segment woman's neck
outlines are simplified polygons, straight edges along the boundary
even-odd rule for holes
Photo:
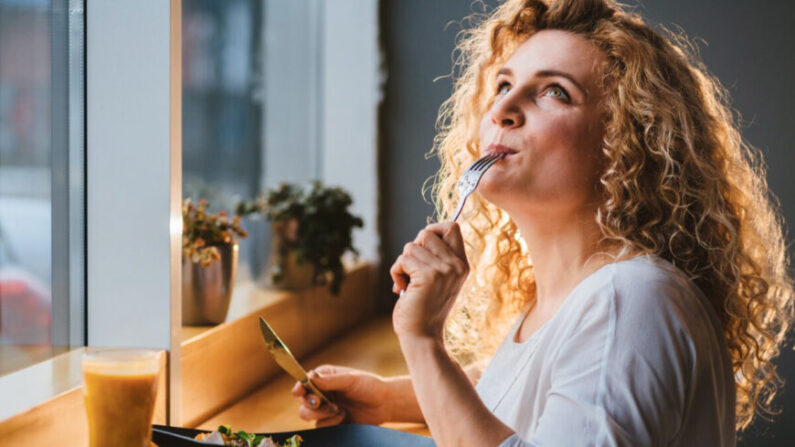
[[[574,215],[556,216],[532,214],[512,216],[527,246],[532,259],[537,290],[537,298],[536,305],[541,309],[556,309],[579,282],[612,260],[609,255],[603,254],[600,246],[601,232],[594,218],[595,210],[587,209]]]

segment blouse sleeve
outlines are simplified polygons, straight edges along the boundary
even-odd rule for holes
[[[679,292],[664,283],[651,283],[635,289],[630,296],[620,296],[613,287],[594,298],[573,324],[551,363],[552,381],[543,410],[530,440],[522,440],[515,434],[504,441],[499,447],[580,445],[639,446],[665,446],[678,431],[683,414],[692,361],[692,342],[684,327],[681,312],[668,297]]]

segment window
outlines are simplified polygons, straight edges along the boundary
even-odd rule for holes
[[[214,203],[228,208],[236,198],[253,196],[259,190],[261,174],[261,139],[260,34],[261,2],[254,0],[212,1],[186,0],[183,4],[183,187],[188,196],[210,195]]]
[[[354,196],[354,212],[365,218],[365,228],[354,233],[354,240],[364,259],[375,260],[377,256],[375,159],[376,155],[376,113],[379,94],[376,3],[339,2],[331,9],[324,1],[238,0],[222,2],[203,0],[183,0],[183,195],[194,199],[207,198],[213,211],[224,209],[232,212],[240,199],[251,199],[266,188],[285,182],[303,183],[317,178],[332,186],[343,186]],[[250,236],[241,241],[237,283],[263,283],[270,236],[266,222],[253,216],[242,221]]]
[[[222,2],[202,0],[184,0],[182,10],[183,72],[183,192],[185,197],[208,199],[213,211],[224,210],[232,211],[239,200],[252,198],[260,191],[263,179],[262,140],[263,115],[262,102],[262,0],[235,0]],[[238,281],[248,281],[263,268],[267,244],[262,231],[249,231],[253,238],[241,242],[240,272],[237,276]],[[262,220],[248,219],[243,224],[250,230],[254,226],[264,229]]]
[[[84,184],[83,131],[84,121],[83,66],[83,2],[72,0],[0,0],[0,376],[85,343],[84,305]]]

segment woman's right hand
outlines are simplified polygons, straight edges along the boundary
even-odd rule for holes
[[[392,420],[390,385],[388,381],[374,374],[351,368],[341,366],[323,365],[307,373],[310,379],[333,403],[332,405],[324,404],[319,397],[307,391],[300,382],[296,382],[291,393],[300,401],[299,416],[306,421],[316,421],[317,427],[339,424],[343,422],[377,425]]]

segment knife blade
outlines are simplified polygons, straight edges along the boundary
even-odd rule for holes
[[[305,370],[298,362],[287,347],[276,334],[263,317],[259,316],[259,323],[260,329],[264,341],[275,362],[291,376],[300,382],[306,389],[319,397],[326,404],[331,405],[331,401],[321,392],[309,378]]]

